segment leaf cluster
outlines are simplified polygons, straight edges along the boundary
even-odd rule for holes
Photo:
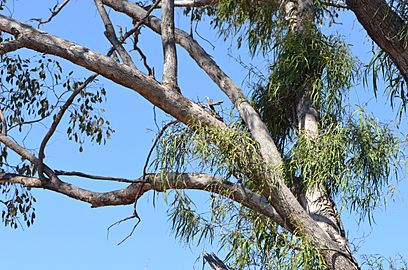
[[[1,212],[2,221],[6,227],[9,226],[15,229],[22,226],[21,217],[26,226],[28,227],[34,223],[35,217],[35,209],[33,206],[35,199],[31,194],[29,190],[24,187],[19,185],[15,185],[7,183],[7,184],[0,185],[0,193],[2,194],[3,200],[0,200],[1,205],[3,205]]]
[[[306,188],[322,184],[326,186],[333,195],[339,195],[344,206],[351,211],[357,210],[362,218],[366,216],[371,220],[373,210],[385,199],[383,190],[388,184],[391,176],[399,171],[399,160],[401,153],[401,141],[388,126],[379,124],[376,119],[360,110],[358,116],[350,119],[344,126],[334,125],[329,128],[316,139],[312,140],[306,136],[301,135],[293,148],[289,159],[288,166],[291,175],[296,175],[302,179]]]
[[[265,167],[260,157],[259,152],[258,145],[251,137],[249,133],[236,124],[232,124],[224,128],[205,126],[198,124],[191,128],[180,124],[171,127],[163,135],[156,149],[157,151],[156,158],[152,164],[155,171],[176,172],[183,172],[195,167],[199,171],[206,171],[216,175],[221,175],[227,179],[233,177],[242,180],[247,179],[248,175],[254,175],[262,173]]]
[[[306,94],[310,95],[314,108],[319,108],[319,114],[323,121],[340,121],[343,111],[343,100],[345,94],[358,76],[358,63],[352,56],[349,48],[340,37],[333,35],[326,36],[315,30],[312,39],[291,33],[284,37],[281,43],[275,47],[275,61],[270,64],[269,79],[266,85],[262,80],[253,91],[252,97],[254,105],[258,110],[263,120],[277,143],[279,149],[283,153],[285,145],[290,141],[292,133],[297,127],[297,106],[302,98]]]

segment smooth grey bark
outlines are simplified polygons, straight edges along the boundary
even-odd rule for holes
[[[175,37],[174,32],[175,28],[174,23],[174,0],[161,0],[162,19],[161,23],[162,35],[161,33],[164,60],[163,63],[163,78],[162,80],[164,85],[167,85],[173,89],[178,89],[177,82],[177,72],[178,68],[176,47],[175,42]]]

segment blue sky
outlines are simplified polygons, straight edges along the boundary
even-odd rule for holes
[[[173,237],[167,218],[165,203],[160,199],[154,208],[152,193],[142,198],[138,204],[139,214],[143,220],[132,237],[121,245],[117,245],[131,230],[133,223],[129,222],[112,228],[107,240],[107,228],[113,223],[132,214],[132,206],[91,209],[89,205],[48,191],[34,190],[34,194],[37,199],[36,208],[37,219],[32,227],[14,230],[0,226],[0,255],[1,269],[22,268],[41,269],[107,269],[118,268],[155,270],[164,269],[201,269],[202,263],[196,260],[203,250],[217,252],[216,248],[208,245],[195,248],[187,247]],[[141,176],[145,158],[156,130],[153,120],[153,109],[151,105],[133,92],[101,79],[108,92],[108,99],[105,106],[108,117],[116,131],[105,147],[86,143],[84,153],[79,153],[77,145],[67,140],[63,127],[50,141],[46,161],[51,167],[67,170],[77,170],[97,174],[135,178]],[[351,239],[360,244],[360,253],[391,255],[399,253],[408,258],[408,235],[404,234],[408,207],[408,184],[403,180],[398,186],[398,191],[385,209],[377,210],[375,216],[376,223],[371,228],[367,223],[357,225],[357,217],[343,213],[345,225]],[[42,28],[47,31],[104,53],[110,46],[103,35],[103,27],[92,1],[72,0],[65,10],[51,23]],[[180,87],[186,95],[195,100],[208,96],[215,100],[227,100],[201,70],[196,67],[183,50],[178,48]],[[228,56],[230,43],[217,38],[216,32],[209,32],[204,22],[198,31],[215,45],[215,50],[205,41],[197,38],[225,71],[239,84],[243,82],[246,72],[235,60]],[[354,45],[353,50],[357,56],[368,60],[371,44],[351,14],[343,16],[342,34]],[[13,17],[26,21],[31,17],[48,17],[48,8],[55,2],[43,0],[20,0],[14,2]],[[161,50],[159,37],[145,29],[140,38],[140,47],[148,54],[150,63],[160,72],[161,66]],[[369,108],[387,121],[394,118],[387,108],[386,97],[380,94],[377,102],[371,99],[369,91],[357,87],[353,93],[353,100],[370,100]],[[123,187],[119,184],[99,183],[75,179],[74,184],[103,191]],[[37,148],[42,138],[37,136],[46,129],[41,127],[29,137],[28,144]],[[64,71],[74,70],[77,77],[86,77],[89,72],[64,62]],[[115,23],[128,26],[131,20],[121,16],[114,16]],[[183,17],[179,11],[175,21],[179,27],[186,27]],[[247,59],[244,50],[232,50],[231,54]],[[264,59],[258,58],[253,61],[258,66],[262,66]],[[195,194],[201,200],[205,200],[205,195]],[[166,117],[159,113],[159,120]]]

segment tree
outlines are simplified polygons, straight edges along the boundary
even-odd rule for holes
[[[104,34],[112,46],[106,56],[93,50],[43,31],[37,28],[49,22],[67,6],[69,0],[53,6],[49,20],[35,19],[37,27],[0,15],[0,30],[4,33],[0,49],[2,57],[1,86],[1,178],[4,209],[2,215],[5,225],[18,226],[18,216],[31,225],[35,216],[30,188],[43,188],[90,204],[94,207],[135,204],[134,218],[140,221],[136,208],[137,200],[149,191],[164,192],[177,189],[171,204],[171,217],[176,234],[187,241],[201,240],[219,234],[221,245],[229,248],[228,258],[234,269],[252,268],[359,269],[359,264],[351,253],[336,203],[369,219],[383,196],[383,189],[398,166],[402,148],[400,139],[389,127],[361,109],[356,113],[345,106],[347,92],[353,85],[373,77],[373,89],[377,91],[376,82],[383,78],[388,83],[392,104],[400,103],[400,118],[406,102],[407,55],[406,4],[402,1],[349,1],[345,2],[301,0],[275,1],[232,0],[160,1],[145,4],[119,0],[95,0],[95,6],[105,28]],[[163,125],[147,156],[146,164],[140,178],[135,180],[70,171],[57,170],[46,163],[46,151],[49,140],[64,124],[68,138],[79,143],[81,152],[86,138],[99,144],[105,143],[113,131],[109,123],[97,109],[104,99],[107,90],[91,85],[99,75],[139,94],[174,119]],[[193,22],[208,18],[221,35],[236,39],[238,46],[248,45],[251,55],[261,54],[271,59],[267,75],[260,75],[249,97],[230,79],[191,34],[176,28],[174,24],[174,8],[182,7]],[[219,103],[211,100],[196,102],[186,97],[179,83],[176,44],[183,48],[196,63],[229,99],[233,109],[229,116],[218,109]],[[341,37],[324,30],[320,25],[331,27],[342,10],[351,10],[378,47],[378,52],[369,64],[365,74],[360,74],[361,66]],[[163,49],[163,75],[160,80],[148,63],[148,58],[138,46],[142,26],[160,35]],[[126,188],[103,193],[83,189],[68,182],[71,176],[129,183]],[[201,190],[211,193],[210,213],[208,217],[197,214],[192,207],[190,198],[182,190]],[[21,134],[29,126],[43,123],[49,125],[36,150],[26,148]],[[63,73],[61,65],[54,56],[94,72],[88,79],[78,80]],[[130,30],[116,29],[107,8],[133,19]],[[37,58],[25,59],[17,53],[24,48],[41,53]],[[161,19],[152,15],[152,11],[161,8]],[[132,50],[142,58],[142,63],[136,62]]]

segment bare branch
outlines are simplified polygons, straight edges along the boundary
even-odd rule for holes
[[[99,74],[94,74],[89,77],[76,89],[73,92],[63,105],[60,110],[56,115],[51,125],[51,126],[44,137],[41,143],[39,151],[37,168],[39,177],[43,179],[43,161],[45,157],[45,148],[49,140],[52,136],[56,130],[57,127],[62,119],[64,114],[69,107],[72,103],[77,95],[93,81],[98,75]]]
[[[213,270],[230,270],[230,268],[226,266],[222,260],[221,260],[213,253],[204,252],[203,257],[207,262]]]
[[[133,90],[143,96],[149,101],[174,117],[183,123],[190,124],[191,118],[206,125],[211,125],[224,127],[224,124],[195,103],[176,92],[170,90],[162,85],[152,78],[139,71],[118,62],[106,56],[100,54],[74,43],[52,35],[4,16],[0,15],[0,30],[9,33],[13,32],[19,35],[23,43],[25,48],[61,57],[74,63],[97,73],[121,85]]]
[[[55,6],[51,11],[51,16],[46,20],[44,20],[36,18],[32,18],[31,20],[39,22],[37,27],[38,27],[43,24],[45,24],[51,21],[55,16],[59,14],[64,7],[68,4],[70,0],[65,0],[59,7]]]
[[[201,7],[215,4],[219,2],[219,0],[176,0],[178,1],[174,1],[174,6],[177,7]],[[158,7],[161,7],[161,5],[158,5]],[[146,7],[149,8],[150,8],[150,6]]]
[[[406,33],[406,22],[395,12],[392,9],[385,0],[346,0],[345,2],[354,13],[359,21],[373,41],[383,50],[390,55],[393,61],[400,71],[406,82],[408,83],[408,53],[406,39],[402,37],[402,33]]]
[[[175,31],[174,20],[174,0],[162,0],[161,10],[162,10],[161,32],[163,51],[164,58],[163,69],[163,83],[168,86],[173,88],[178,89],[177,82],[177,55],[176,51],[174,29]]]
[[[75,171],[71,171],[55,170],[55,173],[60,176],[76,176],[90,179],[97,180],[111,181],[127,183],[135,183],[138,181],[124,178],[107,176],[103,176],[93,175],[81,172]]]
[[[122,45],[122,44],[117,37],[113,26],[108,14],[105,9],[103,3],[99,0],[94,0],[99,13],[105,26],[105,31],[104,33],[107,38],[118,53],[125,64],[131,67],[136,69],[136,67],[133,61],[128,53]]]
[[[150,174],[135,181],[130,185],[123,189],[102,193],[82,189],[62,181],[54,182],[43,182],[38,178],[20,176],[15,174],[0,173],[0,183],[11,183],[23,185],[27,187],[48,189],[68,196],[75,199],[89,203],[94,207],[100,207],[116,205],[126,205],[134,203],[138,199],[146,192],[152,190],[160,192],[170,189],[183,189],[202,190],[222,195],[269,217],[283,227],[288,229],[288,226],[281,217],[265,198],[241,186],[207,174],[174,174],[170,173],[166,175],[158,174]]]
[[[151,148],[150,149],[146,158],[145,164],[143,168],[143,176],[144,178],[147,174],[147,169],[151,155],[152,155],[153,151],[155,148],[160,139],[163,135],[167,128],[179,122],[177,121],[171,121],[162,127],[162,128],[157,135]]]
[[[281,164],[282,160],[279,152],[269,133],[268,129],[261,119],[259,115],[251,105],[241,90],[221,69],[200,45],[187,33],[179,29],[175,29],[175,42],[185,49],[196,62],[220,88],[229,98],[237,109],[240,115],[247,125],[253,137],[260,145],[262,156],[270,163],[276,165]],[[125,0],[120,2],[113,0],[100,0],[105,4],[120,12],[122,12],[133,18],[141,18],[146,15],[146,11],[138,5]],[[153,16],[149,16],[145,24],[157,33],[161,34],[161,20]]]

